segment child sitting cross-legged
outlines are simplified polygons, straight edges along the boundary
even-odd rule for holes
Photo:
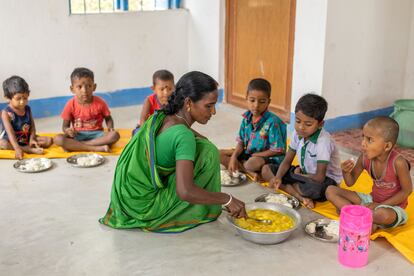
[[[328,186],[335,186],[341,182],[342,178],[340,163],[339,153],[329,133],[323,129],[324,117],[327,110],[327,102],[323,97],[313,94],[306,94],[300,98],[295,107],[295,119],[294,130],[289,148],[281,165],[271,164],[264,166],[262,174],[265,180],[269,180],[270,187],[279,188],[296,197],[308,208],[314,208],[314,200],[325,201],[325,192]],[[301,166],[295,167],[291,165],[296,155],[300,165]]]
[[[405,209],[408,203],[408,197],[412,191],[412,183],[410,175],[410,164],[394,148],[399,132],[399,126],[396,121],[388,117],[377,117],[367,122],[363,128],[362,154],[356,162],[349,160],[343,162],[341,166],[346,186],[353,186],[364,169],[367,171],[372,178],[374,183],[370,194],[366,194],[352,191],[332,186],[327,188],[326,195],[327,199],[340,211],[343,206],[351,204],[363,205],[373,210],[373,223],[374,229],[378,226],[382,228],[392,228],[402,224],[406,223],[408,217]]]
[[[237,144],[234,150],[220,150],[221,163],[231,172],[239,170],[250,174],[254,177],[255,181],[261,180],[261,172],[263,165],[271,163],[279,164],[285,155],[286,147],[286,124],[276,115],[268,111],[268,107],[270,103],[271,89],[270,83],[266,80],[261,78],[250,80],[247,90],[247,105],[249,110],[243,114],[243,118],[237,138]]]
[[[70,89],[75,96],[67,102],[61,115],[63,122],[62,127],[64,134],[58,134],[54,139],[55,144],[61,146],[67,151],[85,151],[110,152],[110,146],[120,139],[120,135],[114,128],[114,124],[108,107],[104,100],[97,96],[93,96],[96,86],[94,79],[94,75],[92,71],[86,68],[76,68],[71,75],[71,84]],[[103,131],[102,123],[105,120],[108,129],[108,133]]]
[[[0,134],[0,149],[7,150],[14,150],[16,159],[23,159],[23,153],[43,154],[43,148],[48,148],[53,143],[51,137],[41,136],[36,136],[36,130],[30,107],[28,104],[28,100],[30,92],[27,82],[22,78],[18,76],[12,76],[3,82],[4,97],[7,99],[8,103],[7,107],[1,112],[1,118],[3,129]]]

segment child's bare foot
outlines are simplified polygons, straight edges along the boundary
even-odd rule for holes
[[[44,153],[44,149],[42,148],[28,148],[27,151],[28,153],[37,154],[42,154]]]
[[[96,151],[101,152],[111,152],[111,150],[109,146],[108,145],[104,145],[102,146],[98,146],[96,147]]]
[[[371,230],[371,234],[372,234],[376,231],[378,230],[379,226],[380,225],[374,224],[373,223]]]
[[[253,172],[249,172],[253,178],[253,181],[258,182],[259,178],[259,175],[257,173]]]
[[[260,173],[252,172],[248,172],[252,177],[254,182],[259,182],[259,183],[263,182],[263,180]]]
[[[303,197],[303,200],[302,201],[305,207],[312,209],[315,207],[314,204],[313,200],[312,199]]]

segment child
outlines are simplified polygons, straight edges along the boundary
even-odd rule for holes
[[[341,182],[342,178],[339,154],[334,142],[331,138],[329,133],[323,129],[324,117],[327,110],[327,103],[325,99],[320,96],[313,94],[306,94],[299,99],[295,109],[295,130],[292,135],[292,140],[285,158],[280,166],[274,163],[263,168],[263,173],[265,180],[270,179],[270,187],[279,188],[298,198],[307,208],[313,208],[314,204],[313,200],[324,201],[326,188],[331,185],[335,186]],[[296,154],[300,164],[298,167],[290,166]]]
[[[12,76],[3,82],[4,97],[8,100],[8,105],[1,113],[1,118],[4,129],[0,132],[0,149],[9,150],[14,149],[16,159],[23,159],[23,152],[35,154],[43,154],[43,148],[48,148],[52,143],[52,138],[49,137],[37,136],[35,126],[30,107],[27,105],[30,92],[27,82],[22,78],[18,76]]]
[[[70,89],[75,96],[67,102],[61,115],[63,122],[62,127],[64,134],[59,134],[54,138],[55,144],[61,146],[68,151],[86,151],[109,152],[110,146],[119,140],[120,136],[114,129],[114,124],[108,107],[104,100],[99,97],[92,95],[96,88],[94,81],[94,75],[92,71],[86,68],[76,68],[71,75],[71,84]],[[108,128],[108,132],[104,132],[102,125],[104,119]]]
[[[167,70],[157,70],[153,75],[153,84],[150,88],[155,92],[145,99],[142,109],[140,120],[136,128],[133,130],[132,135],[134,135],[149,117],[153,114],[155,110],[159,110],[168,103],[168,97],[172,94],[175,87],[174,82],[174,77],[172,73]]]
[[[341,166],[345,182],[347,186],[352,186],[365,168],[373,179],[374,183],[371,194],[365,194],[347,190],[332,186],[327,188],[326,196],[331,203],[339,210],[344,206],[350,204],[355,204],[364,205],[373,210],[373,223],[375,229],[377,225],[382,228],[391,228],[406,223],[407,219],[407,214],[404,210],[408,204],[407,200],[412,191],[412,183],[410,175],[410,166],[407,160],[393,149],[398,137],[399,127],[396,121],[387,117],[377,117],[367,122],[363,129],[362,154],[355,163],[351,160],[344,161]]]
[[[268,111],[268,107],[270,103],[271,89],[270,83],[266,80],[261,78],[250,80],[247,90],[247,104],[249,111],[244,113],[237,140],[237,144],[234,150],[220,150],[221,163],[231,172],[239,170],[247,172],[253,176],[255,181],[259,180],[262,167],[266,164],[271,163],[279,164],[285,155],[286,147],[286,126],[282,120],[274,114]]]

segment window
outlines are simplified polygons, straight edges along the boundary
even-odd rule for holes
[[[106,13],[122,12],[131,11],[159,10],[173,9],[171,8],[178,8],[180,4],[180,0],[69,0],[70,10],[70,14],[83,14]]]

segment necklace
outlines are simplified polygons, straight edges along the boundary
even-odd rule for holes
[[[174,115],[179,118],[184,120],[188,127],[191,128],[190,124],[188,122],[185,118],[186,117],[181,116],[177,114]]]

